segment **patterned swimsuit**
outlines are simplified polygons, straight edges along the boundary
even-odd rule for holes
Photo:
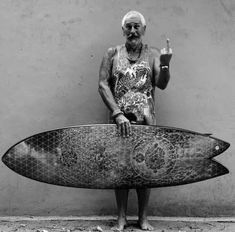
[[[130,120],[135,122],[139,124],[155,124],[154,101],[154,90],[152,82],[151,70],[150,68],[148,54],[149,50],[147,45],[143,45],[141,53],[139,57],[136,62],[130,62],[127,57],[128,56],[125,45],[117,46],[117,61],[113,65],[113,74],[112,78],[113,86],[112,90],[115,100],[119,107],[124,113],[125,116]]]

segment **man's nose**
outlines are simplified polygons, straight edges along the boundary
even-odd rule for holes
[[[132,25],[131,29],[131,33],[135,33],[135,29]]]

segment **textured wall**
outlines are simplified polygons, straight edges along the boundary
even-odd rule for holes
[[[107,48],[124,42],[120,23],[123,15],[130,9],[136,9],[143,13],[147,21],[147,30],[145,41],[160,48],[165,46],[165,38],[170,37],[174,54],[171,67],[172,78],[167,89],[163,91],[157,89],[156,98],[156,105],[158,117],[158,124],[180,127],[201,132],[211,132],[216,137],[221,138],[231,143],[230,149],[216,159],[230,169],[230,174],[214,179],[189,185],[156,189],[152,191],[149,210],[150,215],[169,216],[217,216],[222,215],[235,216],[235,158],[234,154],[235,122],[235,95],[234,91],[235,81],[235,1],[231,0],[157,0],[142,1],[100,0],[1,0],[0,5],[0,94],[0,150],[2,155],[12,144],[26,137],[41,131],[78,124],[101,123],[106,121],[107,115],[104,105],[97,92],[98,70],[104,52]],[[14,173],[1,163],[0,168],[0,215],[93,215],[114,214],[116,210],[113,191],[109,190],[97,190],[75,189],[48,185],[24,178]],[[135,191],[130,191],[129,214],[136,214],[137,205]]]

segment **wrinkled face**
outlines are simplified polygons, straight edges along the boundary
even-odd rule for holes
[[[125,23],[123,27],[122,26],[123,32],[123,34],[126,38],[126,43],[130,44],[132,46],[136,46],[142,42],[142,36],[144,35],[146,26],[143,26],[141,21],[140,17],[134,15],[129,17],[125,20]]]

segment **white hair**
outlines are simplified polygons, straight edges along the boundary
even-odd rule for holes
[[[126,13],[122,20],[122,27],[124,27],[125,23],[125,22],[128,18],[132,16],[136,16],[140,17],[141,22],[143,26],[146,26],[146,22],[144,17],[140,12],[136,11],[128,11],[130,12]]]

